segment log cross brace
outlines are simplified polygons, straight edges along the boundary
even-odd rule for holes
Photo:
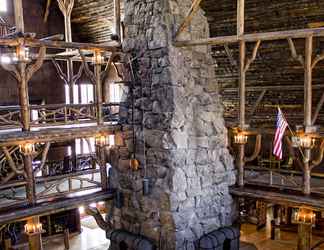
[[[21,164],[17,165],[13,159],[10,152],[9,151],[7,147],[2,147],[2,151],[3,151],[8,162],[8,164],[12,171],[13,171],[12,174],[9,174],[11,178],[17,175],[23,175],[24,179],[25,178],[26,180],[27,176],[24,170],[23,164]]]
[[[112,225],[109,221],[105,221],[105,220],[97,208],[93,208],[88,206],[85,208],[85,212],[89,215],[93,216],[97,223],[100,228],[105,231],[112,230]]]
[[[46,163],[47,157],[51,143],[50,142],[46,142],[45,146],[41,154],[41,161],[40,166],[35,169],[34,171],[34,175],[36,176],[38,172],[42,170],[44,167]]]
[[[293,41],[292,38],[289,38],[287,39],[291,53],[292,58],[297,61],[300,62],[301,65],[304,66],[304,59],[302,55],[297,54],[297,52]]]
[[[95,74],[91,71],[87,62],[85,56],[81,50],[79,50],[80,55],[82,60],[82,64],[84,68],[86,74],[90,80],[95,86],[96,83],[96,79]],[[104,70],[103,72],[102,70],[100,77],[102,83],[108,75],[109,71],[110,68],[113,63],[114,57],[115,59],[115,54],[113,53],[110,57],[108,61]]]
[[[74,0],[57,0],[58,4],[59,7],[61,11],[64,15],[71,16],[71,15],[73,8],[74,4]]]
[[[317,158],[311,161],[310,168],[311,171],[314,167],[318,166],[321,162],[322,162],[324,153],[324,139],[322,139],[319,149],[319,152]]]
[[[261,150],[261,141],[262,137],[261,134],[257,134],[259,135],[256,135],[256,141],[253,154],[251,156],[245,157],[244,158],[244,163],[247,163],[252,161],[256,159],[259,154]]]
[[[261,40],[258,40],[255,45],[253,50],[252,55],[250,58],[248,58],[246,63],[244,67],[244,73],[246,73],[249,69],[252,63],[255,61],[257,54],[259,48],[261,43]]]
[[[314,114],[312,121],[312,125],[314,125],[315,124],[319,114],[324,104],[324,92],[321,96],[320,101],[318,103],[315,111]],[[317,55],[315,59],[313,60],[311,68],[314,69],[317,64],[318,63],[324,59],[324,53],[319,54],[321,55]]]
[[[51,60],[56,69],[57,73],[59,76],[64,82],[66,84],[70,86],[75,84],[80,78],[82,75],[84,68],[84,64],[80,64],[82,65],[80,66],[77,74],[72,76],[72,79],[69,79],[67,75],[67,74],[64,73],[61,67],[55,59],[53,59]]]

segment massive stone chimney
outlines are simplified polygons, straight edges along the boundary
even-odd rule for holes
[[[193,249],[193,242],[204,234],[225,225],[231,225],[235,214],[235,205],[229,193],[228,187],[236,182],[232,158],[227,148],[227,131],[224,125],[223,111],[214,70],[215,65],[206,46],[190,48],[178,48],[173,46],[172,37],[179,25],[186,15],[191,5],[192,0],[125,0],[124,6],[125,10],[125,40],[122,47],[132,60],[132,67],[128,63],[128,80],[132,79],[130,69],[133,68],[136,81],[132,81],[134,97],[134,119],[136,123],[136,146],[133,145],[131,132],[124,132],[125,146],[120,145],[118,154],[114,155],[114,175],[115,185],[122,193],[124,197],[123,208],[115,210],[114,219],[116,228],[121,228],[136,234],[140,234],[152,239],[158,248],[163,250],[182,249]],[[189,30],[184,32],[179,39],[190,39],[207,38],[209,34],[208,23],[203,11],[199,10],[192,21]],[[131,171],[127,161],[134,149],[136,153],[136,157],[140,162],[140,171]],[[143,195],[143,177],[151,178],[150,194]],[[130,108],[128,119],[130,124],[132,115]],[[142,120],[145,128],[143,133],[140,124]],[[146,153],[144,157],[144,142]]]

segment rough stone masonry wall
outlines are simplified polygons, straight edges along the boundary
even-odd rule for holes
[[[208,47],[200,47],[183,49],[172,46],[172,35],[185,16],[191,4],[191,0],[125,0],[125,16],[126,38],[123,44],[124,51],[139,59],[132,64],[138,80],[134,90],[135,102],[135,121],[140,122],[144,118],[147,168],[144,172],[143,137],[140,127],[136,127],[136,157],[140,160],[142,169],[136,173],[129,170],[127,159],[133,147],[130,133],[125,136],[127,147],[120,147],[119,155],[115,155],[115,170],[114,177],[115,183],[125,196],[124,207],[115,213],[115,226],[136,233],[142,234],[154,240],[159,249],[193,249],[192,242],[204,234],[225,225],[231,225],[235,212],[235,206],[227,188],[235,183],[235,175],[232,158],[227,149],[227,132],[224,125],[223,112],[214,73],[214,63],[208,53]],[[192,39],[208,37],[208,24],[203,12],[199,11],[193,21],[189,31],[185,32],[181,39]],[[145,172],[152,180],[152,193],[146,197],[142,193],[142,182]],[[142,118],[142,106],[146,112]],[[143,99],[141,93],[141,83],[143,88]]]

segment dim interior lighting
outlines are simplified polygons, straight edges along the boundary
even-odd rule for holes
[[[85,208],[82,206],[81,205],[78,209],[80,214],[83,215],[85,214]]]
[[[235,134],[234,137],[234,143],[237,144],[238,144],[242,145],[247,143],[248,137],[247,135],[242,132],[239,132]]]
[[[316,219],[316,215],[312,210],[305,208],[299,208],[297,212],[295,212],[294,217],[294,221],[299,224],[315,224]]]
[[[35,145],[32,143],[26,143],[22,145],[20,145],[20,152],[25,155],[31,155],[35,153]]]
[[[299,147],[307,149],[311,149],[311,148],[315,147],[316,143],[316,139],[310,136],[311,135],[303,134],[299,134],[301,135],[293,136],[292,139],[292,145],[295,147]]]
[[[20,46],[16,47],[16,57],[12,59],[15,61],[22,62],[29,62],[30,60],[29,48],[27,48],[24,46]]]
[[[1,63],[4,64],[8,64],[12,63],[11,57],[8,55],[2,55],[1,58]]]
[[[105,146],[109,144],[109,141],[108,141],[106,136],[104,135],[97,135],[95,138],[95,145],[98,146],[102,147]]]
[[[40,223],[35,223],[37,224],[31,223],[26,223],[24,227],[24,229],[25,233],[30,235],[31,234],[39,234],[43,232],[42,224]]]
[[[94,52],[93,63],[99,65],[104,63],[104,56],[103,58],[101,51],[99,50],[97,50]]]

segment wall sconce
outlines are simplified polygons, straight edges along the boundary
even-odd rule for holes
[[[93,58],[93,63],[97,65],[104,64],[104,57],[102,55],[100,50],[95,50]]]
[[[239,132],[235,134],[234,137],[234,143],[236,144],[243,145],[247,143],[248,137],[248,136],[241,132]]]
[[[103,147],[109,144],[108,140],[107,142],[107,137],[104,135],[97,135],[95,138],[95,145],[101,147]]]
[[[132,155],[132,158],[130,160],[129,165],[130,163],[130,168],[135,171],[137,171],[139,168],[139,164],[140,166],[139,162],[135,157],[135,155]]]
[[[300,134],[302,135],[294,136],[292,138],[292,143],[293,147],[299,147],[303,148],[308,149],[314,148],[316,144],[316,139],[311,137],[310,135],[304,134]]]
[[[43,231],[42,224],[40,223],[32,224],[34,223],[26,223],[24,227],[24,230],[27,235],[39,234],[43,233]]]
[[[298,224],[315,224],[316,220],[316,215],[312,210],[305,208],[299,208],[298,211],[295,212],[294,218],[294,222]]]
[[[32,143],[26,143],[22,145],[20,145],[20,151],[23,155],[27,156],[29,155],[33,155],[35,152],[35,145]]]
[[[27,48],[24,46],[17,46],[16,49],[16,53],[14,58],[13,61],[21,62],[25,62],[26,63],[30,62],[30,57],[29,48]]]

